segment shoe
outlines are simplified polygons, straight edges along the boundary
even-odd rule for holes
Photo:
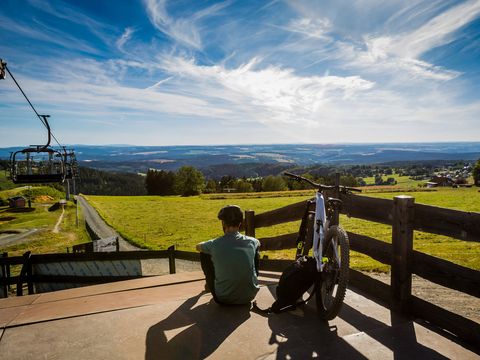
[[[211,292],[211,290],[207,283],[205,283],[204,292],[209,293]]]

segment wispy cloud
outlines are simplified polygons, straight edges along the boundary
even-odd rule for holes
[[[364,67],[374,67],[378,70],[391,73],[396,71],[409,73],[414,77],[435,80],[452,80],[462,73],[447,69],[429,63],[421,59],[422,55],[433,49],[447,44],[455,39],[455,32],[476,18],[480,16],[480,4],[479,0],[473,0],[453,7],[448,10],[437,15],[423,25],[402,33],[379,36],[366,35],[364,38],[366,51],[361,50],[350,47],[351,63]]]
[[[111,32],[115,30],[115,28],[100,21],[96,20],[75,8],[71,5],[68,5],[60,1],[51,2],[44,0],[28,0],[31,5],[44,12],[66,21],[80,25],[88,30],[102,40],[106,44],[110,43],[112,39]]]
[[[126,27],[122,35],[117,39],[116,44],[117,48],[121,51],[124,51],[124,46],[131,38],[135,31],[135,29],[131,27]]]
[[[14,33],[33,39],[43,41],[63,47],[65,49],[70,49],[74,42],[76,46],[75,50],[86,52],[92,54],[98,54],[99,50],[84,41],[59,30],[49,27],[38,21],[33,24],[32,23],[26,24],[18,21],[14,21],[9,17],[0,14],[0,28],[2,31]]]
[[[384,50],[398,55],[404,58],[417,58],[426,52],[437,47],[444,45],[454,40],[454,33],[459,29],[480,16],[480,1],[476,0],[471,0],[460,4],[438,15],[419,28],[409,33],[395,37],[391,43]]]
[[[194,83],[198,88],[197,96],[204,94],[219,99],[235,108],[247,103],[255,106],[257,111],[261,109],[264,115],[262,122],[271,122],[302,123],[306,121],[314,121],[323,104],[336,97],[349,98],[359,92],[371,89],[375,84],[356,76],[341,77],[337,76],[299,76],[291,69],[272,66],[259,67],[259,59],[253,59],[249,62],[233,69],[228,69],[223,66],[205,66],[197,65],[194,61],[176,57],[163,58],[162,67],[166,72],[176,75],[178,79],[182,79],[181,84]]]
[[[159,30],[170,37],[175,41],[192,48],[199,50],[202,48],[202,38],[198,26],[198,22],[203,19],[215,15],[224,8],[229,5],[229,2],[218,3],[193,13],[187,17],[172,17],[167,11],[167,0],[144,0],[147,13],[152,24]]]
[[[294,32],[310,37],[321,39],[330,39],[324,35],[331,29],[331,23],[328,19],[324,18],[320,19],[316,18],[315,19],[309,18],[300,18],[296,19],[292,19],[289,23],[284,29],[289,31]]]

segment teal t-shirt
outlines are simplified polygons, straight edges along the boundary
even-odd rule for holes
[[[234,233],[228,233],[215,239],[204,242],[200,244],[201,251],[211,255],[215,270],[215,292],[219,300],[226,303],[235,304],[244,304],[252,301],[259,289],[254,261],[256,252],[261,243],[255,238],[246,236],[238,232]]]

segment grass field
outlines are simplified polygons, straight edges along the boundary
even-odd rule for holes
[[[241,206],[244,210],[253,209],[258,213],[267,211],[309,198],[311,196],[243,198],[224,196],[220,199],[205,197],[151,196],[129,197],[95,196],[87,196],[88,201],[99,211],[101,216],[123,236],[138,246],[151,249],[164,249],[171,245],[176,245],[179,250],[194,251],[196,243],[221,235],[221,225],[217,217],[218,210],[225,205],[233,203]],[[296,222],[257,230],[257,237],[272,236],[295,231],[300,223]]]
[[[424,180],[413,180],[408,176],[400,176],[397,174],[394,174],[390,175],[386,175],[382,176],[383,180],[385,181],[389,178],[394,178],[397,182],[397,186],[405,188],[415,188],[426,183],[426,181]],[[366,177],[362,179],[366,182],[367,185],[374,185],[375,183],[375,177]]]
[[[64,216],[60,225],[58,233],[54,233],[53,230],[62,212],[61,208],[55,211],[48,211],[48,209],[53,203],[49,201],[47,202],[34,202],[32,205],[33,211],[19,212],[15,212],[7,207],[0,207],[0,252],[8,252],[10,256],[22,255],[27,250],[37,254],[42,253],[47,253],[66,252],[67,248],[75,244],[91,241],[83,225],[83,220],[81,212],[79,210],[79,227],[76,226],[76,205],[71,202],[67,203]],[[37,231],[28,237],[28,241],[20,241],[16,244],[4,245],[2,243],[3,236],[7,236],[24,231],[29,229],[37,229]]]
[[[150,249],[163,249],[173,244],[180,250],[193,251],[196,243],[221,235],[220,224],[216,217],[219,208],[227,204],[234,203],[245,209],[253,209],[257,214],[310,198],[313,192],[307,191],[288,196],[284,193],[257,195],[226,194],[184,198],[180,197],[157,197],[153,196],[129,197],[87,196],[88,200],[95,206],[103,218],[126,238],[139,246]],[[419,232],[415,232],[414,249],[446,259],[461,265],[480,270],[480,244],[460,241],[451,238]],[[480,194],[477,188],[453,189],[449,188],[436,191],[407,192],[414,197],[416,202],[467,211],[480,212]],[[388,226],[342,216],[341,223],[346,230],[370,236],[387,242],[391,242],[391,227]],[[362,254],[352,252],[352,266],[357,269],[379,271],[389,271],[389,267],[379,263]],[[260,238],[278,235],[298,231],[299,221],[266,228],[257,229],[256,235]],[[294,249],[264,253],[271,258],[294,258]],[[394,188],[392,192],[382,193],[375,192],[366,194],[370,196],[391,199],[400,193]]]

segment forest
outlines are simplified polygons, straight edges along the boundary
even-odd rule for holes
[[[427,161],[425,162],[397,162],[384,164],[362,165],[346,165],[340,166],[328,165],[298,166],[290,164],[244,164],[234,165],[230,164],[223,166],[217,165],[199,169],[192,166],[183,166],[175,171],[151,169],[145,174],[103,171],[87,167],[80,167],[78,178],[70,184],[71,192],[95,195],[125,195],[129,196],[146,195],[176,195],[189,196],[204,193],[238,192],[243,193],[269,191],[300,190],[307,188],[305,184],[296,182],[281,175],[286,170],[309,178],[327,185],[334,184],[336,172],[340,174],[340,181],[342,185],[351,186],[367,186],[365,179],[369,179],[371,185],[395,185],[399,177],[426,181],[436,173],[466,171],[473,176],[473,180],[478,183],[480,176],[480,160],[476,163],[437,161]],[[0,191],[16,186],[3,176],[0,185]],[[8,174],[9,161],[0,160],[0,170]],[[64,186],[54,185],[60,191]],[[245,176],[252,173],[256,176]]]

